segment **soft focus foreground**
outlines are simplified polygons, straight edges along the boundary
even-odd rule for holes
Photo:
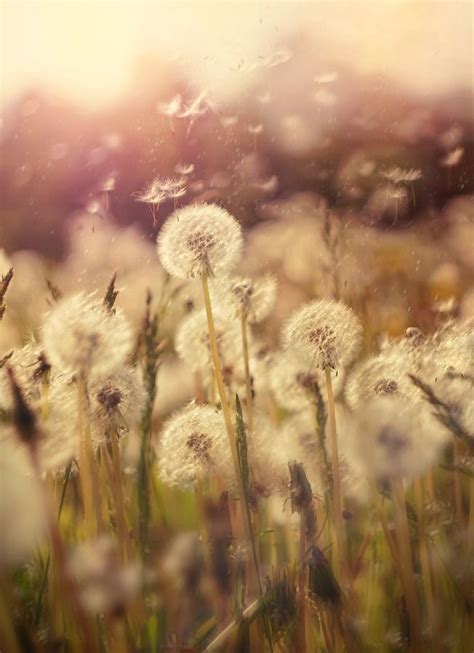
[[[474,233],[472,189],[472,127],[460,73],[455,89],[441,89],[443,74],[433,72],[431,95],[423,100],[391,86],[376,90],[368,61],[355,46],[354,62],[337,63],[328,44],[324,61],[315,57],[308,41],[281,37],[281,42],[256,55],[243,38],[248,57],[238,62],[233,94],[214,68],[211,88],[188,86],[171,67],[161,77],[146,69],[152,85],[130,104],[103,115],[77,115],[34,92],[5,111],[1,146],[9,155],[0,171],[3,188],[0,265],[0,650],[15,653],[137,653],[197,651],[330,653],[470,651],[473,647],[474,525]],[[260,7],[253,18],[259,26],[268,14]],[[416,20],[406,5],[405,21]],[[248,94],[239,102],[235,88]]]

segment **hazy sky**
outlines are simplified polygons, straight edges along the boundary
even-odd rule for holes
[[[302,28],[309,33],[315,50],[309,56],[316,58],[321,54],[352,63],[358,71],[384,74],[421,93],[431,93],[459,87],[470,88],[472,84],[472,3],[441,0],[436,2],[385,0],[373,2],[350,1],[276,2],[153,2],[106,0],[64,0],[57,2],[45,2],[41,0],[0,1],[2,16],[2,101],[7,102],[33,84],[57,92],[91,108],[112,102],[127,86],[137,56],[149,52],[159,52],[177,59],[196,81],[196,86],[208,87],[217,98],[238,92],[252,74],[252,65],[274,52],[286,35]]]

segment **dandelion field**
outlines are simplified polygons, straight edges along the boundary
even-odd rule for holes
[[[54,218],[62,200],[53,181],[42,197],[15,162],[0,169],[4,197],[0,255],[0,653],[156,653],[160,652],[305,653],[438,653],[474,651],[474,280],[472,172],[472,125],[459,108],[427,111],[403,102],[393,110],[370,116],[362,94],[351,117],[338,108],[351,82],[344,69],[315,63],[294,41],[239,65],[238,74],[251,74],[248,106],[217,101],[206,88],[153,95],[154,114],[142,119],[159,127],[139,146],[134,122],[122,127],[134,146],[120,155],[126,137],[109,130],[100,161],[74,209]],[[307,68],[312,81],[311,102],[319,107],[311,120],[287,111],[278,79],[302,76]],[[52,208],[42,227],[32,223],[33,240],[16,228],[13,217],[27,230],[25,196]],[[77,145],[56,146],[48,170],[79,180],[78,168],[58,171]],[[0,144],[13,156],[20,132],[13,110]],[[157,133],[162,136],[159,174],[147,158]],[[19,105],[24,121],[43,111],[29,99]],[[133,110],[145,114],[143,97]],[[284,113],[275,129],[275,110]]]

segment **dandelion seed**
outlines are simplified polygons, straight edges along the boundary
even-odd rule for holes
[[[335,105],[337,101],[337,96],[324,88],[322,87],[314,94],[314,98],[319,105],[326,107],[331,107]]]
[[[158,112],[171,117],[176,116],[181,111],[182,105],[182,99],[180,94],[176,94],[169,102],[162,102],[158,103],[157,108]]]
[[[284,48],[276,51],[270,55],[264,60],[263,65],[266,67],[272,68],[286,63],[293,58],[293,53],[288,49]]]
[[[390,181],[395,184],[407,183],[411,183],[417,180],[421,179],[422,175],[421,170],[417,169],[402,169],[398,167],[393,167],[380,173],[380,176]]]
[[[175,179],[171,178],[159,178],[157,177],[142,191],[135,194],[136,201],[147,203],[153,205],[158,205],[170,198],[176,198],[181,197],[186,194],[186,180],[182,178]]]
[[[463,157],[464,153],[464,148],[460,147],[456,147],[455,149],[447,153],[445,157],[440,160],[440,165],[447,168],[456,167],[461,161]]]
[[[314,81],[318,84],[329,84],[334,82],[337,81],[337,80],[339,76],[337,72],[326,72],[328,73],[323,73],[315,76]]]
[[[116,176],[112,174],[100,181],[98,186],[98,190],[102,192],[110,192],[116,189]]]
[[[92,295],[80,293],[64,299],[56,304],[47,316],[42,329],[42,339],[46,355],[51,364],[59,370],[73,373],[77,372],[102,376],[112,373],[122,366],[133,345],[131,329],[127,320],[118,308],[113,316],[105,311],[102,303]]]
[[[262,123],[252,125],[248,125],[247,129],[249,133],[250,134],[255,136],[260,134],[263,133],[264,128]]]
[[[175,167],[175,172],[180,175],[187,176],[193,173],[194,171],[194,164],[192,164],[178,163]]]
[[[189,117],[194,119],[203,115],[209,110],[209,106],[205,99],[208,91],[202,91],[196,98],[190,102],[190,104],[182,108],[178,114],[177,114],[179,118],[187,118]]]
[[[359,350],[362,336],[362,327],[357,317],[351,309],[341,302],[330,300],[317,300],[304,305],[296,311],[286,324],[283,331],[283,339],[285,348],[299,356],[304,363],[310,368],[314,367],[322,369],[342,369],[353,361]]]
[[[232,459],[222,415],[220,411],[209,406],[197,405],[193,401],[167,421],[161,433],[157,448],[158,474],[165,484],[183,487],[189,487],[202,480],[208,473],[213,473],[228,479],[234,476]]]
[[[173,276],[185,279],[201,277],[205,274],[212,276],[220,276],[230,273],[239,260],[242,244],[241,228],[235,219],[224,209],[214,204],[195,204],[175,211],[165,223],[158,237],[157,245],[159,258],[164,268]]]
[[[222,116],[221,119],[221,123],[225,128],[229,128],[235,126],[238,122],[238,117],[236,116]]]
[[[278,179],[276,175],[273,175],[266,180],[258,181],[252,183],[252,187],[266,194],[275,193],[278,188]]]

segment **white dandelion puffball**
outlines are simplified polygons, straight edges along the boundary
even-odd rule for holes
[[[212,360],[208,330],[207,316],[204,310],[199,310],[184,320],[177,333],[175,347],[179,357],[195,371],[199,370],[208,371],[212,364]],[[217,345],[223,368],[231,372],[236,364],[240,364],[243,360],[242,346],[239,323],[224,318],[219,313],[215,313],[214,317]]]
[[[83,292],[61,300],[46,317],[42,331],[42,339],[47,358],[53,366],[64,372],[79,372],[104,376],[112,373],[122,366],[133,345],[132,330],[126,318],[118,308],[114,314],[108,313],[96,297]]]
[[[113,613],[119,611],[136,596],[142,586],[143,578],[143,570],[138,562],[133,561],[125,566],[121,565],[119,553],[112,539],[106,534],[96,540],[84,542],[76,547],[69,556],[68,565],[70,571],[76,579],[79,590],[78,594],[81,604],[90,613]]]
[[[213,277],[222,276],[230,273],[239,261],[242,247],[242,235],[240,225],[228,211],[214,204],[195,204],[177,210],[167,219],[158,237],[157,244],[158,255],[163,266],[171,276],[185,279],[201,277],[205,274]]]
[[[289,411],[297,411],[307,408],[313,404],[316,398],[314,392],[314,384],[317,383],[322,394],[324,402],[326,398],[325,381],[324,374],[318,369],[310,369],[297,358],[291,356],[289,352],[279,352],[274,358],[269,372],[271,390],[278,404]],[[339,394],[343,380],[343,375],[339,374],[334,379],[334,391],[335,395]]]
[[[310,367],[338,369],[343,368],[352,362],[358,353],[361,344],[362,334],[362,327],[359,320],[353,311],[342,302],[324,299],[310,302],[304,305],[290,317],[283,330],[283,337],[285,348],[295,353]]]
[[[238,318],[243,313],[250,324],[255,324],[264,320],[270,313],[275,303],[276,297],[276,280],[274,276],[269,274],[257,279],[235,277],[218,279],[211,284],[211,294],[215,304],[219,306],[221,311],[231,318]]]
[[[13,353],[7,351],[0,355],[0,359],[7,355],[10,356],[6,362],[0,369],[0,408],[7,410],[12,409],[13,398],[10,379],[7,372],[7,367],[12,367],[15,377],[15,379],[20,386],[27,400],[33,402],[40,399],[42,378],[40,373],[42,365],[47,363],[41,357],[41,347],[32,341],[21,348],[13,350]]]
[[[411,381],[408,375],[416,373],[417,368],[414,358],[406,348],[398,347],[389,347],[377,356],[373,356],[357,364],[348,375],[345,387],[345,398],[348,406],[353,410],[368,399],[377,397],[412,398],[415,394],[419,397],[420,393]]]
[[[165,484],[183,487],[189,487],[201,480],[209,473],[215,473],[225,478],[233,477],[232,457],[221,411],[207,405],[198,405],[192,402],[168,420],[160,435],[157,447],[158,469],[158,474]]]
[[[449,440],[449,434],[431,413],[430,408],[418,402],[409,402],[400,399],[377,398],[367,401],[354,415],[351,430],[354,461],[368,478],[384,481],[395,479],[412,480],[424,474],[439,459],[443,448]]]
[[[42,499],[42,495],[27,455],[26,450],[21,446],[13,442],[8,434],[1,432],[0,437],[0,523],[2,527],[0,537],[0,569],[21,564],[29,558],[46,532],[46,521]]]

